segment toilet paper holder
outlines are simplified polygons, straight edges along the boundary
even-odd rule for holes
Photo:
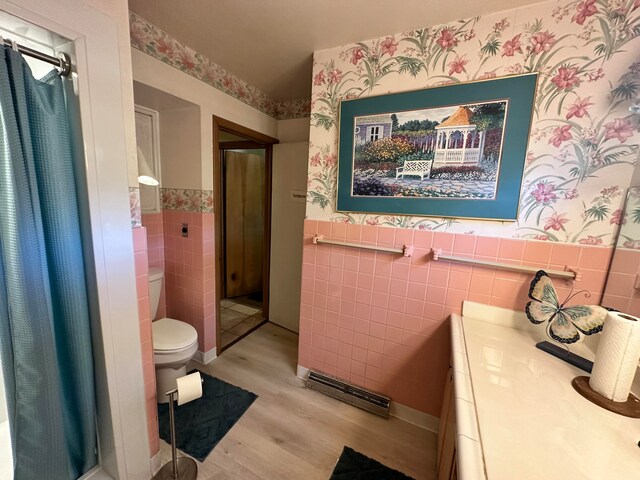
[[[172,461],[164,465],[153,478],[153,480],[196,480],[197,476],[197,463],[192,459],[185,456],[178,458],[177,454],[175,424],[174,407],[174,403],[177,399],[178,391],[178,387],[166,392],[166,394],[169,398],[169,410],[170,432],[172,455]],[[204,383],[204,379],[201,378],[201,383]]]

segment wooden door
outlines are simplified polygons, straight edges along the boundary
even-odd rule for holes
[[[224,204],[225,226],[225,296],[229,298],[261,292],[263,287],[264,223],[264,195],[265,161],[264,156],[233,151],[224,151]]]

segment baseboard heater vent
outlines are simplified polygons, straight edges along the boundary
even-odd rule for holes
[[[310,371],[306,384],[308,388],[313,389],[342,401],[386,418],[389,416],[390,404],[390,398],[381,395],[356,386],[330,376],[314,371]]]

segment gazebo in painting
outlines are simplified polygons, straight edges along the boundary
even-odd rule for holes
[[[446,120],[435,127],[437,133],[436,140],[436,147],[434,159],[434,167],[438,167],[456,165],[464,165],[477,166],[482,159],[482,154],[485,140],[483,131],[478,131],[472,121],[473,112],[468,107],[460,107]]]

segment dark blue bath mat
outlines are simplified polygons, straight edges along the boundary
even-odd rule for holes
[[[412,478],[388,467],[346,446],[345,446],[342,453],[329,480],[413,480]]]
[[[241,417],[257,397],[255,394],[206,374],[200,371],[203,381],[203,394],[201,398],[180,406],[174,403],[175,410],[176,442],[178,448],[187,454],[202,462],[225,435]],[[158,404],[159,433],[162,439],[170,444],[169,411],[169,404]]]

